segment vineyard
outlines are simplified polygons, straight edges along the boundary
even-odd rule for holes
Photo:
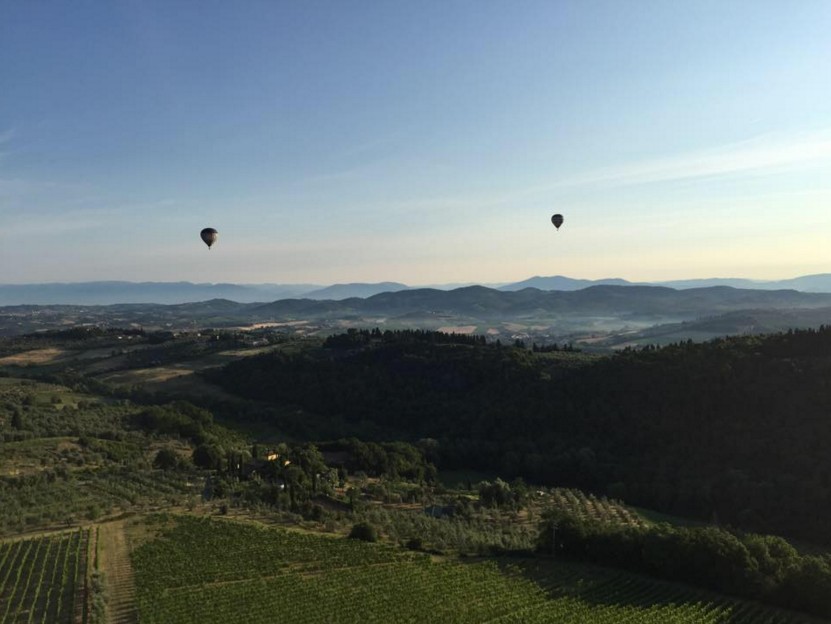
[[[71,624],[83,610],[79,594],[86,565],[89,530],[77,530],[39,538],[0,542],[0,624]]]
[[[293,622],[401,622],[494,623],[521,622],[678,623],[791,624],[816,621],[798,614],[774,609],[756,603],[734,600],[686,586],[656,581],[628,573],[580,564],[531,559],[450,559],[436,562],[427,555],[335,537],[218,520],[155,516],[140,531],[153,535],[132,552],[141,622],[173,624],[180,622],[222,623]]]

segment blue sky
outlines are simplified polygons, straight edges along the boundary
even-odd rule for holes
[[[462,1],[193,2],[128,0],[109,2],[8,2],[0,4],[0,283],[117,279],[163,281],[317,283],[394,280],[412,284],[515,281],[534,275],[650,280],[722,276],[777,278],[831,271],[831,78],[831,2],[776,2]],[[210,253],[199,241],[197,232],[207,225],[220,230],[220,240]],[[556,233],[548,221],[553,211],[565,214],[565,225]]]

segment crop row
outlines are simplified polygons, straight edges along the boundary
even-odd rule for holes
[[[385,548],[369,549],[354,541],[328,538],[298,532],[276,531],[250,525],[227,522],[201,520],[183,517],[172,531],[159,540],[145,544],[133,554],[137,569],[152,570],[145,582],[158,591],[171,587],[209,582],[225,582],[262,576],[273,576],[289,566],[311,572],[324,566],[328,568],[348,567],[389,562],[395,559],[395,550]],[[233,555],[233,565],[228,565],[229,554]],[[321,539],[326,556],[322,558]],[[198,566],[193,566],[193,561],[200,561]]]
[[[716,621],[727,621],[737,624],[792,624],[814,621],[800,614],[771,607],[756,602],[736,600],[689,586],[659,581],[626,572],[582,564],[570,563],[565,565],[548,562],[532,561],[523,566],[523,574],[531,577],[551,595],[578,596],[584,601],[594,604],[614,604],[618,607],[634,608],[636,613],[644,610],[665,612],[664,607],[670,607],[670,612],[682,604],[685,608],[685,619],[697,613],[697,618],[676,621],[707,621],[712,616],[717,616]],[[621,612],[619,621],[626,621]],[[640,616],[630,621],[640,622]],[[673,621],[669,617],[667,612],[667,621]]]
[[[0,534],[18,532],[36,527],[53,526],[58,523],[68,525],[81,519],[93,519],[115,507],[125,508],[131,505],[174,499],[179,502],[186,493],[199,493],[200,487],[189,484],[187,479],[196,480],[196,476],[184,474],[171,475],[159,470],[150,471],[130,470],[87,470],[69,474],[66,478],[31,478],[26,481],[0,480]]]
[[[551,501],[555,507],[561,509],[579,517],[590,520],[632,526],[643,526],[647,523],[628,508],[621,504],[603,497],[599,498],[592,494],[587,494],[579,490],[563,488],[556,488],[551,491]]]
[[[587,601],[579,596],[548,597],[538,585],[523,577],[506,574],[495,564],[468,564],[450,563],[422,566],[409,561],[387,566],[367,566],[345,570],[335,570],[314,575],[288,574],[268,579],[256,579],[223,585],[193,586],[167,592],[139,603],[143,622],[199,621],[204,622],[265,622],[278,620],[296,622],[417,622],[426,621],[470,623],[488,621],[513,622],[540,621],[642,622],[646,624],[670,622],[717,622],[729,613],[729,608],[697,604],[660,604],[642,607],[631,605]]]
[[[85,550],[88,530],[78,530],[45,537],[0,543],[0,624],[24,623],[59,624],[72,622],[78,584],[85,564]]]
[[[736,624],[793,624],[810,621],[800,615],[735,600],[693,588],[588,565],[534,559],[433,562],[427,555],[406,553],[388,547],[294,531],[270,529],[225,521],[184,518],[163,521],[161,538],[143,544],[133,553],[138,607],[142,622],[173,624],[196,621],[206,624],[214,622],[407,622],[583,622],[647,624],[673,624],[730,622]]]

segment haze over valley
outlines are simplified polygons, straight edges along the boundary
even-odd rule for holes
[[[830,275],[817,275],[761,284],[742,279],[685,281],[673,288],[663,285],[636,285],[617,279],[590,281],[561,277],[535,278],[494,288],[471,286],[452,288],[412,288],[400,283],[346,284],[327,287],[276,285],[131,284],[127,282],[7,287],[0,286],[0,296],[85,300],[88,304],[10,305],[0,308],[0,335],[15,335],[76,325],[87,327],[123,327],[182,332],[210,327],[305,336],[325,336],[351,328],[409,329],[414,328],[487,336],[490,341],[526,341],[543,345],[560,343],[598,350],[708,339],[730,335],[754,334],[820,326],[831,322],[831,298]],[[215,294],[210,300],[185,303],[94,303],[119,297],[142,300],[184,299]],[[246,298],[264,297],[278,293],[296,293],[296,297],[245,303]],[[816,292],[778,288],[784,286],[803,286]],[[751,285],[755,288],[740,288],[736,285]]]
[[[284,299],[342,300],[354,297],[365,298],[381,293],[423,288],[451,290],[467,286],[479,285],[503,291],[514,291],[530,288],[541,290],[574,291],[596,285],[652,285],[676,289],[705,288],[715,286],[729,286],[735,288],[765,290],[796,290],[804,292],[831,293],[831,274],[817,274],[779,280],[754,280],[742,278],[709,278],[652,282],[634,282],[619,278],[612,278],[592,280],[572,278],[558,275],[549,277],[535,276],[521,281],[502,284],[488,282],[483,284],[437,284],[426,286],[413,286],[398,282],[348,283],[325,286],[310,284],[226,284],[179,282],[138,282],[116,281],[67,283],[20,284],[0,284],[0,306],[69,304],[74,305],[102,305],[128,303],[174,304],[199,302],[211,299],[227,299],[240,303],[267,302]]]

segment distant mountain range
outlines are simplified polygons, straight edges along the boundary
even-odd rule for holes
[[[368,316],[391,317],[416,314],[443,315],[484,320],[586,316],[605,316],[622,318],[673,317],[679,319],[690,319],[737,310],[763,309],[817,308],[831,306],[831,293],[805,293],[793,290],[752,290],[720,286],[682,290],[655,286],[638,286],[599,285],[572,291],[544,291],[534,288],[510,291],[474,286],[445,291],[434,289],[415,289],[382,293],[366,298],[353,298],[337,301],[330,300],[288,299],[256,306],[256,315],[279,318],[342,318],[352,316]]]
[[[526,280],[501,286],[497,289],[504,291],[516,291],[528,288],[534,288],[542,290],[572,291],[598,285],[635,285],[635,283],[619,278],[612,278],[596,280],[580,279],[576,279],[563,276],[553,276],[547,277],[535,276]]]
[[[596,285],[578,290],[548,291],[530,287],[509,291],[475,285],[446,291],[432,288],[408,289],[340,300],[301,298],[287,298],[265,303],[247,303],[218,298],[192,303],[170,304],[122,303],[110,305],[24,305],[0,307],[0,335],[11,335],[71,325],[137,326],[160,329],[196,329],[202,327],[245,327],[261,323],[304,327],[304,331],[327,333],[349,327],[422,328],[480,332],[510,338],[521,334],[604,342],[608,347],[629,343],[654,342],[759,331],[831,324],[831,293],[811,293],[788,290],[739,289],[726,286],[683,289],[637,285]],[[611,340],[613,332],[621,337]]]
[[[713,278],[648,282],[632,282],[618,278],[610,278],[595,280],[577,279],[561,276],[540,277],[536,276],[520,282],[499,286],[500,290],[513,291],[528,287],[537,288],[541,290],[557,290],[568,291],[577,290],[596,285],[647,285],[662,286],[677,289],[705,288],[715,286],[726,286],[743,289],[776,290],[792,289],[804,292],[831,293],[831,274],[816,274],[781,280],[754,280],[742,278]]]
[[[310,284],[243,284],[217,283],[100,281],[96,282],[0,285],[0,306],[19,305],[106,305],[120,303],[141,303],[174,304],[220,299],[226,299],[240,303],[269,302],[286,299],[331,300],[336,301],[354,298],[368,298],[379,294],[413,290],[431,290],[394,282],[334,284],[329,286]],[[496,290],[504,292],[515,292],[530,288],[546,291],[577,291],[593,286],[661,286],[681,290],[719,286],[758,290],[778,290],[789,289],[810,293],[831,293],[831,274],[815,274],[783,280],[767,281],[738,278],[720,278],[681,280],[650,283],[637,283],[618,278],[594,280],[578,279],[561,276],[536,276],[523,281],[495,286]],[[459,290],[456,284],[436,285],[433,290]]]
[[[140,303],[173,304],[194,302],[222,298],[244,303],[270,301],[291,297],[297,297],[321,288],[317,285],[307,284],[220,284],[180,282],[151,282],[97,281],[97,282],[0,285],[0,305],[107,305],[121,303]]]
[[[395,292],[412,288],[404,284],[395,282],[382,282],[380,283],[359,283],[337,284],[323,288],[318,289],[302,294],[302,298],[306,299],[321,300],[340,300],[355,297],[366,298],[384,292]]]

